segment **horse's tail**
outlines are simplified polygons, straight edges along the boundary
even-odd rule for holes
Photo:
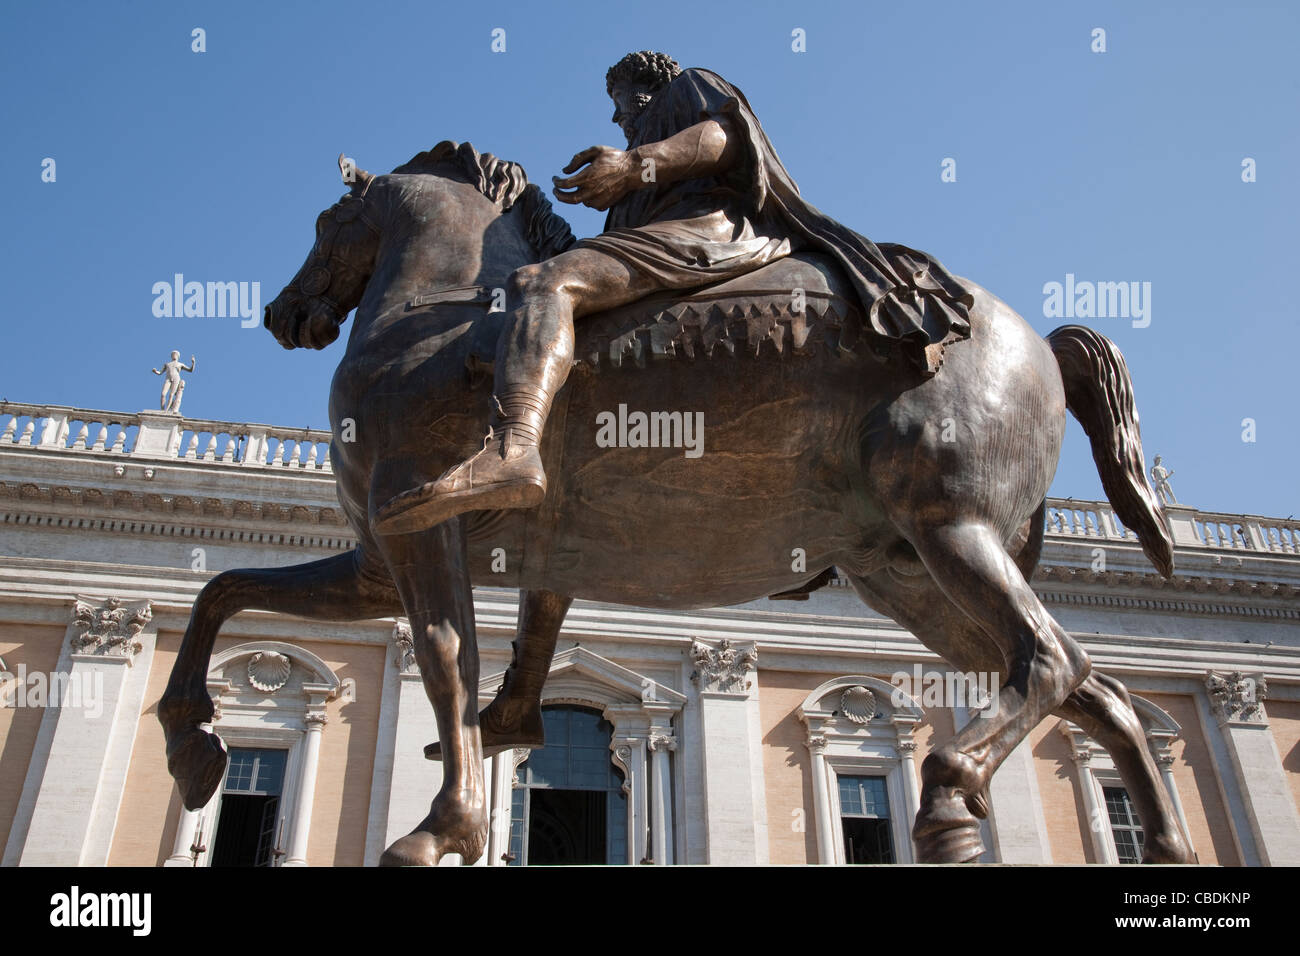
[[[1144,551],[1158,571],[1167,579],[1173,572],[1173,545],[1165,524],[1163,508],[1147,478],[1131,377],[1122,354],[1110,339],[1084,326],[1066,325],[1046,336],[1062,374],[1068,407],[1090,439],[1093,456],[1110,503],[1126,527],[1135,531]]]

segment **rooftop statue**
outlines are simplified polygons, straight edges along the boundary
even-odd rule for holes
[[[1175,472],[1162,466],[1162,456],[1156,455],[1154,461],[1151,472],[1155,490],[1163,504],[1178,504],[1169,480]]]
[[[1058,462],[1068,407],[1085,428],[1111,505],[1162,574],[1172,574],[1172,545],[1145,469],[1129,371],[1113,342],[1075,324],[1041,337],[1001,300],[913,249],[868,241],[802,202],[741,92],[714,74],[641,52],[613,67],[607,85],[630,150],[595,147],[574,156],[556,196],[610,210],[606,232],[579,243],[519,165],[447,140],[382,176],[344,166],[350,190],[321,216],[308,260],[266,310],[266,325],[284,348],[326,348],[357,309],[331,389],[332,455],[340,502],[359,540],[354,551],[291,568],[224,571],[200,592],[160,708],[169,764],[187,808],[202,807],[220,785],[226,762],[206,685],[209,658],[222,622],[246,608],[338,621],[406,615],[425,687],[436,715],[443,782],[424,820],[385,851],[383,863],[432,865],[449,852],[477,860],[489,829],[483,753],[544,744],[539,696],[572,599],[664,608],[718,607],[816,586],[834,566],[868,605],[898,621],[956,670],[999,674],[997,706],[933,749],[922,765],[921,803],[913,833],[922,862],[977,860],[992,774],[1015,746],[1049,714],[1072,720],[1111,752],[1144,825],[1147,861],[1189,862],[1192,854],[1122,683],[1093,669],[1086,653],[1051,617],[1028,584],[1043,544],[1045,496]],[[473,581],[520,588],[519,640],[501,691],[480,715]],[[491,573],[494,553],[506,555],[505,573]],[[491,308],[505,289],[507,311]]]
[[[155,368],[151,370],[154,374],[164,376],[160,400],[160,410],[179,414],[181,402],[186,383],[180,376],[180,371],[193,372],[197,363],[192,355],[189,367],[180,362],[180,352],[173,350],[170,354],[170,359],[161,369]]]

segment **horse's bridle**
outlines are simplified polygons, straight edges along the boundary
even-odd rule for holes
[[[373,233],[379,236],[381,229],[365,212],[364,201],[374,179],[368,178],[359,195],[348,194],[323,214],[332,227],[332,231],[316,243],[316,250],[304,270],[297,284],[297,291],[305,296],[317,299],[328,307],[338,321],[342,320],[344,313],[339,303],[326,295],[334,278],[330,264],[336,261],[334,246],[343,226],[357,218]]]

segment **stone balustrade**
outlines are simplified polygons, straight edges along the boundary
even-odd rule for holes
[[[1284,554],[1300,554],[1300,521],[1265,518],[1256,516],[1223,514],[1195,511],[1194,520],[1200,542],[1204,547]]]
[[[1165,507],[1175,546],[1300,556],[1300,521],[1239,514],[1224,514],[1207,512],[1180,505]],[[1046,530],[1048,537],[1071,539],[1086,538],[1090,539],[1137,542],[1137,535],[1124,527],[1108,502],[1051,498],[1047,499]]]
[[[331,473],[330,450],[331,432],[187,418],[172,413],[147,411],[132,414],[54,405],[36,405],[2,402],[0,406],[0,450],[10,446],[41,448],[62,452],[209,463],[214,466],[250,467]],[[1300,521],[1206,512],[1175,504],[1166,509],[1175,546],[1284,555],[1300,555]],[[1124,526],[1107,501],[1048,498],[1045,521],[1048,538],[1068,540],[1125,541],[1137,543],[1136,534]]]
[[[1124,527],[1108,502],[1048,498],[1045,518],[1047,535],[1052,537],[1087,538],[1137,542],[1137,535]]]
[[[219,465],[331,472],[330,453],[331,432],[321,430],[295,429],[259,424],[242,424],[186,418],[172,413],[147,411],[132,414],[52,405],[34,405],[0,402],[0,450],[7,446],[31,447],[59,451],[154,459],[205,462]]]

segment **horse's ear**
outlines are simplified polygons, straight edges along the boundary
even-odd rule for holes
[[[374,178],[372,174],[356,166],[354,161],[340,153],[337,162],[343,181],[351,187],[353,192],[363,191]]]

